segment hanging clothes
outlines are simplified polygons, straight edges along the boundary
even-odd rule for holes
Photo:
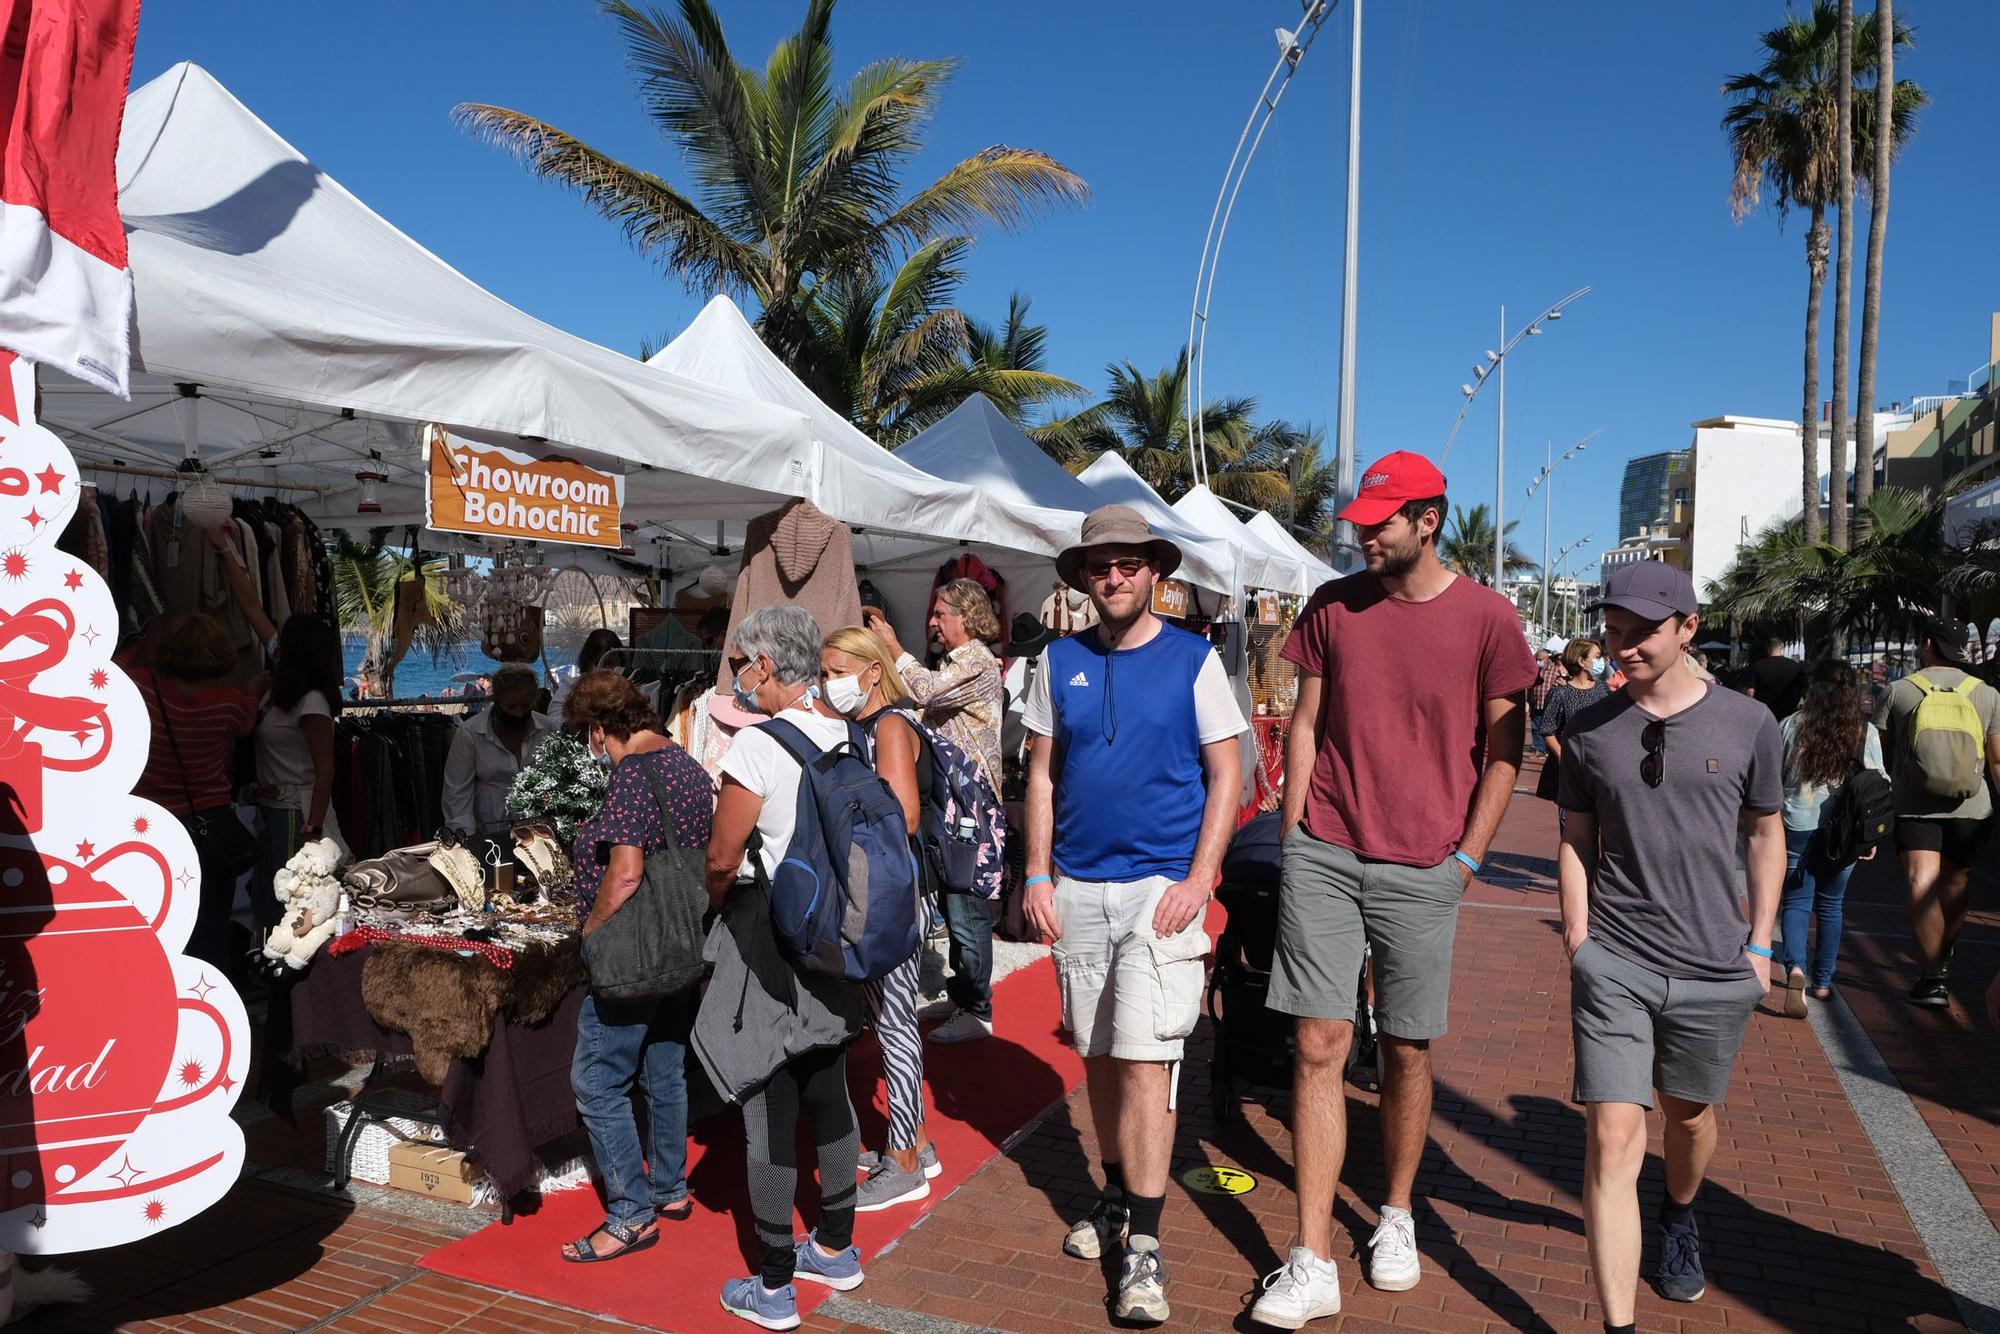
[[[1093,626],[1098,622],[1097,610],[1086,594],[1058,582],[1051,595],[1042,602],[1039,615],[1042,624],[1061,636],[1073,635]]]
[[[808,501],[795,498],[780,509],[752,520],[747,529],[725,643],[732,643],[739,624],[750,613],[774,605],[796,605],[811,613],[823,634],[837,628],[862,625],[861,607],[853,558],[853,541],[850,529]],[[726,657],[716,676],[718,687],[726,690],[730,684]]]

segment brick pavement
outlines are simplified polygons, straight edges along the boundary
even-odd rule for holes
[[[1414,1292],[1382,1295],[1360,1283],[1357,1254],[1382,1193],[1374,1095],[1355,1088],[1351,1100],[1352,1150],[1335,1210],[1347,1309],[1327,1330],[1595,1330],[1578,1211],[1583,1121],[1568,1099],[1567,987],[1554,922],[1552,811],[1520,795],[1462,917],[1455,977],[1455,1032],[1435,1046],[1438,1093],[1430,1147],[1420,1170],[1419,1237],[1428,1274]],[[1955,1313],[1808,1026],[1783,1020],[1769,1004],[1753,1022],[1703,1207],[1712,1290],[1700,1304],[1678,1307],[1641,1294],[1640,1327],[1691,1331],[1958,1328]],[[308,1110],[297,1133],[274,1121],[251,1129],[251,1159],[265,1170],[204,1216],[141,1244],[65,1260],[99,1290],[94,1305],[35,1314],[25,1329],[611,1330],[627,1326],[416,1271],[416,1256],[464,1231],[286,1184],[319,1161],[318,1116]],[[869,1264],[869,1282],[806,1323],[811,1330],[909,1328],[913,1314],[1015,1330],[1106,1329],[1109,1271],[1059,1256],[1061,1228],[1087,1206],[1082,1163],[1092,1137],[1077,1093]],[[1279,1266],[1293,1230],[1285,1092],[1256,1089],[1229,1126],[1216,1125],[1206,1065],[1210,1035],[1204,1022],[1185,1074],[1174,1170],[1224,1163],[1257,1175],[1257,1189],[1237,1199],[1172,1191],[1166,1241],[1178,1329],[1242,1329],[1257,1276]],[[1861,893],[1844,991],[1948,1148],[1992,1210],[1993,1127],[1990,1083],[1940,1057],[1940,1039],[1971,1040],[1964,1016],[1912,1015],[1900,1000],[1901,968],[1886,890]],[[1991,976],[1993,950],[1961,951],[1960,971]],[[1659,1192],[1657,1156],[1641,1188]]]
[[[1503,885],[1476,885],[1461,920],[1455,978],[1455,1032],[1434,1046],[1437,1100],[1430,1147],[1419,1171],[1419,1237],[1428,1275],[1411,1293],[1379,1294],[1360,1281],[1358,1256],[1383,1188],[1373,1094],[1352,1090],[1350,1156],[1335,1209],[1346,1310],[1328,1329],[1597,1330],[1601,1318],[1590,1296],[1579,1210],[1583,1118],[1570,1101],[1566,974],[1556,936],[1550,807],[1518,796],[1490,862]],[[1766,1006],[1753,1021],[1701,1210],[1710,1247],[1710,1295],[1686,1307],[1642,1293],[1639,1320],[1645,1330],[1957,1328],[1956,1314],[1810,1030]],[[875,1258],[859,1298],[881,1306],[1007,1329],[1105,1329],[1109,1273],[1058,1254],[1062,1224],[1085,1208],[1083,1153],[1093,1142],[1079,1093],[885,1255]],[[1187,1068],[1174,1174],[1204,1163],[1233,1166],[1259,1177],[1257,1190],[1236,1200],[1172,1191],[1165,1250],[1174,1277],[1175,1329],[1241,1329],[1257,1277],[1280,1265],[1294,1233],[1285,1094],[1262,1090],[1235,1125],[1219,1129],[1208,1107],[1206,1025]],[[1660,1193],[1657,1127],[1641,1191],[1649,1201]]]

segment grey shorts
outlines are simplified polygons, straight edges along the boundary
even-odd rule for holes
[[[1267,1003],[1272,1010],[1306,1018],[1350,1020],[1355,1016],[1364,944],[1373,952],[1376,1024],[1383,1033],[1410,1040],[1432,1039],[1447,1032],[1451,964],[1457,916],[1465,884],[1460,862],[1450,858],[1434,867],[1413,867],[1366,859],[1350,850],[1315,838],[1300,824],[1283,842],[1282,885],[1277,943]]]
[[[1723,1099],[1750,1018],[1765,992],[1752,976],[1723,981],[1672,979],[1626,959],[1595,938],[1586,938],[1571,960],[1572,1020],[1575,1069],[1574,1100],[1581,1103],[1622,1102],[1653,1108],[1653,1089],[1689,1102],[1714,1105]]]

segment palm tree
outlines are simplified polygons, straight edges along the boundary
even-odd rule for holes
[[[1805,244],[1809,276],[1802,403],[1802,507],[1807,538],[1819,540],[1820,520],[1817,452],[1819,323],[1821,294],[1832,243],[1823,215],[1837,203],[1839,10],[1833,0],[1816,0],[1809,14],[1790,14],[1785,23],[1760,35],[1764,58],[1759,70],[1730,78],[1721,89],[1735,100],[1722,119],[1735,169],[1730,201],[1738,223],[1755,209],[1766,188],[1782,223],[1793,207],[1807,210],[1811,220]],[[1872,174],[1877,119],[1874,86],[1854,89],[1853,131],[1860,163]],[[1899,147],[1914,129],[1916,111],[1928,99],[1914,84],[1895,83],[1889,117],[1893,145]],[[1860,60],[1854,76],[1869,81],[1877,69],[1875,16],[1870,15],[1858,24]],[[1910,45],[1909,28],[1892,20],[1894,46]],[[1836,475],[1834,493],[1844,499],[1844,476]]]
[[[1874,489],[1873,432],[1882,271],[1892,161],[1914,129],[1915,112],[1930,100],[1915,83],[1894,79],[1895,45],[1913,45],[1909,29],[1894,18],[1893,0],[1879,0],[1872,21],[1863,27],[1864,36],[1871,27],[1875,43],[1874,78],[1877,87],[1886,85],[1893,90],[1889,97],[1873,97],[1872,158],[1865,172],[1870,201],[1870,221],[1864,279],[1857,411],[1868,414],[1868,458],[1856,475],[1856,511],[1864,519],[1869,511],[1869,498]]]
[[[1439,559],[1448,568],[1490,587],[1495,539],[1491,513],[1483,502],[1468,509],[1453,507],[1452,517],[1438,543]],[[1537,572],[1540,567],[1513,543],[1512,535],[1520,522],[1516,520],[1506,523],[1507,540],[1503,559],[1506,574]]]
[[[1051,424],[1038,435],[1046,450],[1061,460],[1086,462],[1105,452],[1115,452],[1170,503],[1192,488],[1189,423],[1186,411],[1187,354],[1184,348],[1174,365],[1148,377],[1132,361],[1107,366],[1110,385],[1105,400],[1065,421]],[[1225,471],[1242,460],[1253,445],[1255,400],[1246,396],[1211,400],[1202,407],[1202,433],[1210,459]]]
[[[1020,425],[1027,419],[1028,409],[1083,396],[1083,387],[1047,371],[1047,326],[1027,322],[1031,299],[1022,292],[1011,293],[1004,323],[997,327],[970,318],[966,319],[968,365],[984,380],[980,389],[1011,420]]]
[[[1024,362],[1039,362],[1046,330],[1025,324],[1027,300],[1016,295],[1004,331],[978,330],[951,301],[963,276],[962,261],[971,244],[965,237],[948,237],[921,245],[889,276],[848,268],[819,285],[805,306],[811,334],[814,391],[876,441],[893,448],[943,417],[975,393],[984,393],[1012,417],[1028,406],[1082,394],[1081,386]]]
[[[1893,635],[1903,636],[1926,615],[1936,611],[1940,585],[1951,587],[1955,568],[1974,564],[1964,553],[1948,554],[1941,541],[1945,502],[1927,493],[1886,486],[1872,493],[1850,550],[1808,538],[1797,521],[1773,524],[1739,551],[1730,571],[1708,588],[1710,603],[1722,617],[1795,625],[1803,618],[1826,625],[1837,652],[1853,641],[1870,644]],[[1966,587],[1978,581],[1976,569],[1959,573]]]
[[[644,254],[655,256],[691,290],[749,294],[762,305],[758,326],[767,344],[797,372],[807,374],[812,337],[807,297],[818,284],[847,271],[874,273],[911,247],[985,223],[1015,227],[1044,208],[1087,198],[1085,182],[1054,159],[1034,150],[995,145],[958,162],[931,184],[904,199],[898,186],[903,169],[918,150],[955,61],[890,58],[872,62],[836,89],[830,31],[834,0],[809,0],[798,32],[780,42],[761,71],[736,62],[710,0],[678,0],[678,16],[618,0],[601,0],[620,32],[648,114],[667,138],[679,146],[693,180],[692,196],[652,172],[621,162],[534,116],[493,105],[466,103],[453,110],[459,125],[517,154],[534,174],[575,190]]]
[[[1334,463],[1321,457],[1325,444],[1325,429],[1310,425],[1299,427],[1282,418],[1257,426],[1242,457],[1212,470],[1211,485],[1217,495],[1238,503],[1264,509],[1295,533],[1318,539],[1331,534],[1332,509],[1337,493],[1337,472]]]
[[[364,544],[342,531],[327,548],[333,570],[336,608],[343,633],[359,633],[365,642],[361,674],[374,698],[392,698],[395,670],[413,646],[421,646],[438,662],[462,641],[468,628],[462,610],[446,595],[444,582],[445,558],[418,561],[412,554],[386,546],[387,530],[373,530]],[[400,588],[421,580],[421,602],[399,597]]]

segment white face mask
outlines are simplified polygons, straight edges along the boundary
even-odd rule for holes
[[[833,678],[825,684],[825,698],[830,706],[844,716],[852,716],[864,704],[870,692],[860,684],[859,674]]]

